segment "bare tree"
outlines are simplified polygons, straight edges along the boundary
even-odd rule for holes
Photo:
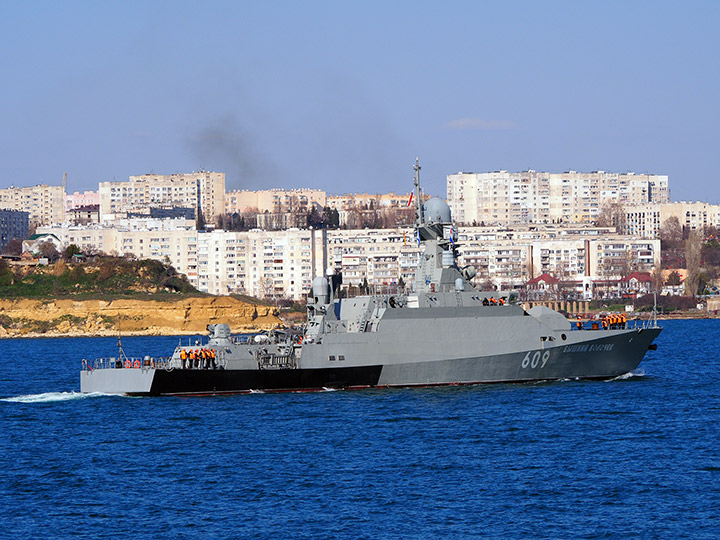
[[[40,244],[39,249],[41,256],[47,258],[50,262],[54,262],[59,258],[60,254],[55,245],[51,241],[47,240]]]
[[[615,227],[619,233],[625,233],[626,217],[626,210],[624,204],[619,201],[605,201],[602,205],[595,223],[596,226],[601,227]]]
[[[22,239],[12,239],[4,246],[3,253],[7,255],[20,255],[22,252]]]
[[[663,274],[661,265],[658,264],[653,270],[651,275],[652,283],[653,290],[658,292],[662,290],[663,284]]]
[[[659,234],[663,249],[680,247],[683,237],[683,232],[678,219],[676,216],[672,216],[663,223],[659,231]]]
[[[690,296],[696,296],[698,287],[700,281],[701,265],[702,242],[699,233],[693,229],[689,234],[688,238],[685,243],[686,260],[687,268],[687,275],[685,283],[686,294]]]

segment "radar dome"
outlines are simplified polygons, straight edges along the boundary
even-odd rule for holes
[[[438,197],[434,197],[425,202],[423,209],[424,221],[427,223],[451,223],[451,215],[449,206],[445,201]]]

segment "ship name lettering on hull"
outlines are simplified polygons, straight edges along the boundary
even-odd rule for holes
[[[563,353],[588,352],[606,352],[611,351],[614,347],[614,343],[606,343],[602,344],[586,344],[568,345],[563,348]]]

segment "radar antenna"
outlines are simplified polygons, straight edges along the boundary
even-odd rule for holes
[[[414,181],[414,196],[415,200],[416,220],[416,227],[423,225],[424,221],[422,213],[421,192],[420,190],[419,175],[421,168],[419,165],[419,158],[416,157],[416,163],[413,168],[415,172]]]

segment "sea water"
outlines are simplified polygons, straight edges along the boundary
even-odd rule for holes
[[[0,340],[0,538],[20,539],[91,538],[155,539],[308,538],[616,538],[639,539],[720,538],[720,387],[719,320],[664,321],[665,330],[636,373],[606,382],[563,381],[548,383],[421,389],[347,391],[198,398],[134,398],[79,394],[80,359],[116,355],[115,338]],[[123,346],[129,356],[167,356],[178,338],[123,338]]]

